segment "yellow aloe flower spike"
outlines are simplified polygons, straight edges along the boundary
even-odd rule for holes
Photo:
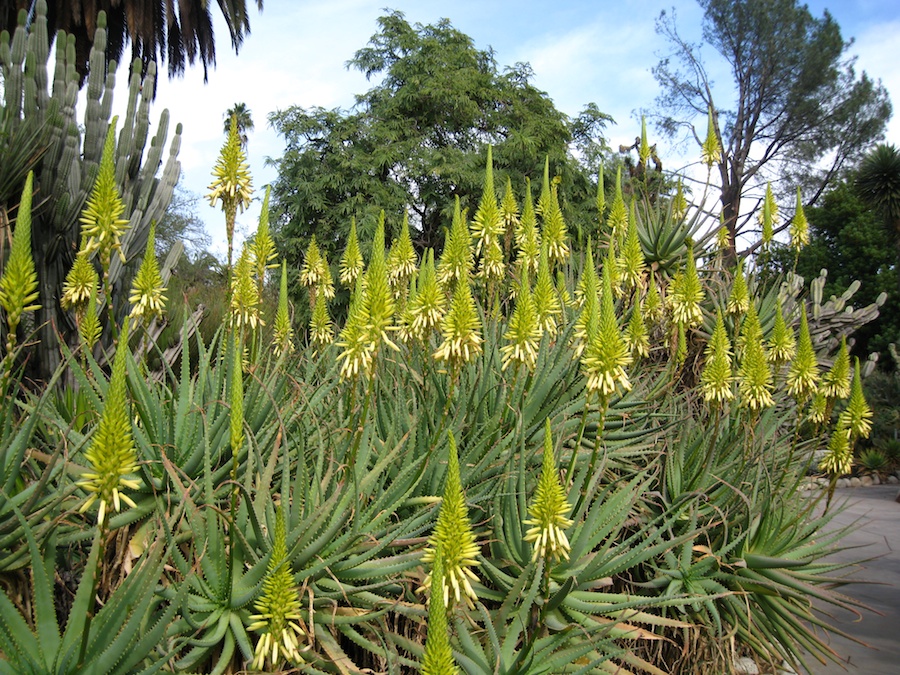
[[[363,273],[364,267],[364,261],[359,246],[356,223],[355,218],[351,218],[351,226],[347,244],[340,261],[339,270],[339,279],[341,284],[352,289],[355,285],[357,278]]]
[[[664,313],[664,307],[663,302],[660,296],[655,274],[652,271],[649,275],[647,290],[644,302],[644,311],[646,316],[653,321],[659,321],[662,317]]]
[[[467,282],[472,269],[473,259],[470,234],[464,218],[460,210],[460,204],[458,194],[455,199],[452,223],[449,233],[445,238],[445,245],[438,266],[438,281],[450,294],[457,285],[463,281]]]
[[[260,296],[263,294],[266,270],[279,267],[271,262],[277,257],[276,247],[271,235],[269,224],[269,206],[271,186],[267,185],[261,209],[258,227],[251,244],[251,256]]]
[[[279,297],[279,301],[274,323],[274,343],[273,347],[277,357],[284,353],[290,354],[294,350],[293,337],[288,301],[286,261],[282,258]]]
[[[89,254],[83,248],[78,253],[63,285],[63,293],[59,303],[66,310],[78,309],[88,302],[95,286],[99,283],[99,278],[89,258]]]
[[[731,289],[726,304],[726,313],[735,317],[740,317],[747,313],[750,303],[750,296],[746,279],[743,268],[743,259],[739,259],[735,270]]]
[[[232,271],[231,318],[232,324],[236,329],[249,328],[254,330],[259,326],[264,325],[260,311],[260,299],[257,286],[253,281],[249,245],[244,245],[237,262]]]
[[[680,178],[676,188],[676,192],[672,199],[672,214],[676,221],[680,221],[687,215],[688,203],[683,191],[683,182]]]
[[[142,262],[133,283],[129,301],[132,305],[131,317],[147,323],[151,322],[154,318],[161,317],[164,311],[167,300],[165,295],[166,287],[161,276],[155,250],[155,223],[150,229]]]
[[[799,186],[798,185],[796,201],[795,212],[789,231],[791,246],[794,250],[798,252],[805,246],[810,243],[809,224],[805,214]]]
[[[598,216],[598,223],[603,226],[606,204],[604,177],[604,168],[601,160],[598,175],[598,180],[596,198],[596,205]]]
[[[233,240],[236,215],[239,208],[242,213],[250,205],[252,194],[252,182],[246,157],[237,128],[237,118],[233,115],[226,141],[223,145],[212,173],[214,179],[208,188],[211,192],[206,196],[213,208],[220,202],[226,218],[226,230],[228,245],[228,266],[231,267],[233,260]]]
[[[364,299],[364,277],[358,277],[356,287],[351,297],[350,305],[347,318],[336,345],[342,349],[339,359],[341,363],[340,376],[345,380],[357,378],[361,375],[368,377],[373,369],[375,345],[371,341],[368,326],[368,314]]]
[[[438,284],[434,261],[434,250],[429,248],[424,256],[416,286],[415,297],[410,299],[409,308],[412,318],[410,329],[413,337],[420,340],[426,340],[431,333],[439,328],[446,309],[446,297],[441,290]]]
[[[471,236],[475,243],[475,255],[485,255],[490,244],[501,237],[504,231],[504,224],[498,203],[494,186],[492,158],[492,147],[488,144],[485,173],[482,192],[478,207],[472,221],[472,231]]]
[[[504,225],[504,253],[507,258],[510,254],[511,242],[515,233],[520,227],[520,221],[518,207],[515,196],[512,189],[511,178],[507,176],[506,186],[504,196],[501,202],[500,209],[501,219]]]
[[[828,397],[820,390],[816,390],[811,401],[808,413],[808,417],[811,422],[815,424],[821,424],[825,421],[828,410]]]
[[[777,368],[793,359],[796,353],[796,338],[792,329],[786,323],[784,318],[781,299],[779,298],[777,302],[775,321],[768,343],[768,347],[767,356],[770,362]]]
[[[321,280],[316,289],[317,294],[324,296],[326,300],[332,300],[335,296],[335,289],[332,277],[330,265],[324,252],[320,252],[322,276]]]
[[[129,221],[121,217],[125,209],[116,184],[114,159],[115,147],[115,128],[118,118],[114,116],[108,131],[95,184],[79,219],[82,225],[81,231],[82,249],[91,254],[98,252],[103,270],[107,274],[113,251],[117,252],[121,262],[125,264],[125,258],[121,246],[121,240]]]
[[[388,336],[388,331],[393,328],[395,305],[389,284],[385,252],[385,218],[382,210],[375,233],[370,262],[364,278],[365,286],[363,299],[365,304],[368,322],[369,339],[375,353],[382,341],[394,350],[398,349]]]
[[[642,114],[641,123],[641,134],[639,148],[639,158],[641,163],[646,166],[647,163],[651,155],[651,149],[648,140],[646,121],[645,117]]]
[[[742,326],[741,341],[741,361],[738,373],[739,387],[741,405],[755,411],[774,405],[772,394],[774,388],[773,377],[764,348],[762,332],[754,304],[750,303],[748,314]]]
[[[618,260],[619,276],[623,283],[624,289],[636,288],[640,286],[646,267],[644,253],[640,242],[634,208],[634,202],[632,202],[631,216],[627,228],[627,232],[621,254]]]
[[[607,219],[607,223],[611,231],[611,241],[614,240],[618,241],[626,231],[628,226],[628,214],[623,195],[621,173],[621,165],[617,170],[614,196],[609,215]]]
[[[428,623],[426,639],[420,670],[421,675],[456,675],[458,670],[453,659],[449,638],[446,607],[443,593],[432,593],[428,605]],[[444,585],[444,571],[443,554],[439,545],[434,552],[431,577],[433,582],[441,589]]]
[[[570,545],[565,532],[574,522],[568,517],[572,508],[567,499],[562,487],[554,458],[549,418],[545,424],[542,469],[534,500],[529,508],[530,519],[523,520],[523,524],[530,526],[524,536],[525,541],[534,543],[532,558],[533,562],[542,557],[549,564],[564,559],[569,560]]]
[[[434,358],[439,361],[446,361],[456,366],[471,359],[482,352],[481,321],[467,279],[462,279],[456,286],[449,310],[444,316],[441,328],[444,340],[435,353]]]
[[[788,391],[798,402],[802,402],[815,392],[819,378],[819,367],[809,331],[807,314],[805,304],[801,303],[801,315],[799,335],[796,356],[791,362],[786,379],[786,386]]]
[[[819,469],[832,476],[839,476],[849,473],[852,467],[852,449],[850,443],[850,431],[839,422],[831,436],[825,453],[819,462]]]
[[[536,211],[544,222],[550,209],[551,189],[551,183],[549,175],[549,155],[546,155],[542,178],[542,185],[541,192],[539,196]]]
[[[849,402],[846,409],[840,413],[838,423],[848,429],[852,438],[868,438],[871,431],[871,421],[874,414],[865,399],[861,383],[859,359],[855,359],[854,373]]]
[[[762,244],[763,248],[767,248],[772,242],[774,235],[774,227],[778,221],[778,209],[771,187],[771,183],[767,183],[766,193],[763,202],[763,208],[759,216],[759,220],[762,227]]]
[[[699,325],[702,320],[702,311],[700,305],[704,298],[703,290],[698,276],[692,243],[688,241],[686,257],[686,267],[683,275],[678,275],[673,279],[671,299],[673,314],[673,320],[678,324],[682,324],[686,329]]]
[[[706,137],[701,147],[701,161],[711,170],[712,166],[721,161],[722,156],[721,151],[721,145],[717,136],[712,107],[708,107],[708,121]]]
[[[520,270],[527,270],[532,273],[537,273],[541,254],[541,239],[537,224],[531,192],[530,180],[526,177],[525,199],[522,214],[515,231],[515,239],[517,250],[517,260]]]
[[[642,304],[640,300],[636,299],[633,306],[627,329],[626,340],[633,360],[648,356],[650,347],[649,338],[643,316]]]
[[[539,326],[542,332],[547,332],[550,336],[555,336],[557,332],[557,320],[562,314],[559,297],[550,275],[548,258],[546,247],[542,246],[538,261],[537,279],[533,295],[533,300]]]
[[[850,359],[845,337],[842,337],[839,351],[834,361],[831,369],[824,375],[821,386],[823,392],[826,397],[834,399],[840,399],[847,398],[851,392],[851,380]]]
[[[582,365],[587,378],[586,387],[588,394],[596,394],[603,400],[607,400],[619,390],[630,391],[631,385],[625,370],[632,360],[626,342],[619,329],[614,305],[609,266],[604,266],[602,280],[602,289],[600,301],[599,319],[595,327],[590,330],[582,358]]]
[[[433,563],[436,551],[440,550],[443,556],[443,576],[442,593],[445,606],[449,606],[451,597],[456,604],[463,600],[471,610],[477,597],[470,583],[478,580],[471,568],[480,565],[476,559],[478,548],[468,515],[464,492],[462,488],[456,442],[452,432],[448,432],[449,445],[447,471],[443,496],[436,525],[422,558],[424,563]],[[433,575],[428,573],[419,592],[430,589],[434,598]]]
[[[404,211],[400,235],[392,244],[387,260],[388,283],[395,289],[395,295],[400,295],[400,290],[408,288],[409,281],[416,271],[419,263],[413,245],[410,233],[408,213]]]
[[[586,254],[585,263],[576,292],[576,299],[580,300],[581,311],[576,319],[573,331],[575,358],[580,357],[591,336],[596,329],[599,319],[600,303],[599,299],[601,286],[594,262],[592,251],[592,243],[589,237]]]
[[[718,311],[716,324],[712,335],[705,352],[706,360],[701,376],[701,392],[707,403],[711,405],[721,405],[733,399],[734,395],[732,386],[733,378],[731,346],[726,331],[721,311]]]
[[[498,238],[491,238],[488,242],[482,258],[478,276],[489,283],[494,283],[501,282],[505,276],[505,267],[503,251],[500,242]]]
[[[546,243],[550,261],[556,264],[563,264],[569,258],[568,232],[558,200],[557,186],[555,183],[551,188],[548,209],[543,216],[543,227],[541,235],[542,241]]]
[[[534,304],[528,276],[525,272],[520,280],[520,287],[504,338],[509,343],[501,347],[502,365],[502,370],[506,370],[510,364],[522,364],[530,370],[534,370],[541,338],[541,330]]]
[[[301,268],[300,279],[301,284],[306,287],[312,289],[316,288],[324,282],[325,278],[325,271],[322,256],[319,250],[315,235],[312,235],[304,257],[304,262]]]
[[[15,345],[17,327],[24,312],[35,311],[41,307],[36,302],[39,297],[38,281],[32,254],[32,238],[31,233],[32,211],[33,172],[28,172],[19,207],[11,250],[0,280],[0,307],[5,311],[8,329],[7,338],[7,354],[10,359]]]
[[[89,298],[87,307],[81,320],[78,325],[79,335],[84,345],[88,351],[91,351],[99,340],[102,333],[102,326],[99,317],[97,305],[99,301],[97,300],[99,279],[95,279],[94,285]]]
[[[308,635],[302,625],[300,593],[293,581],[293,573],[287,554],[285,526],[283,511],[280,505],[276,512],[276,522],[274,530],[272,551],[263,583],[261,596],[254,603],[255,614],[249,617],[251,622],[247,629],[261,634],[256,646],[251,669],[262,670],[267,662],[273,670],[279,670],[284,660],[296,666],[301,662],[300,641]]]
[[[329,315],[327,307],[327,300],[323,294],[317,294],[316,301],[310,320],[309,329],[310,340],[317,348],[321,348],[330,344],[334,339],[334,330],[333,323]]]
[[[77,484],[88,492],[88,498],[78,511],[84,512],[92,506],[95,501],[99,503],[97,521],[102,527],[110,510],[121,511],[122,501],[134,508],[135,502],[124,492],[125,487],[134,491],[140,487],[140,481],[133,477],[137,469],[137,458],[133,440],[131,416],[126,386],[126,363],[128,355],[129,322],[126,318],[119,340],[103,411],[99,424],[85,453],[85,457],[91,469],[84,473]]]

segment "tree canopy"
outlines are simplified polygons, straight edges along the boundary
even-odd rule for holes
[[[362,235],[373,230],[380,210],[386,211],[389,229],[399,230],[403,212],[408,211],[414,239],[419,246],[433,246],[443,240],[442,229],[450,223],[455,196],[474,214],[484,175],[486,146],[492,144],[497,188],[503,190],[508,175],[521,203],[526,175],[539,189],[546,156],[550,160],[551,174],[563,176],[567,209],[593,206],[594,192],[585,164],[575,160],[569,150],[576,146],[583,158],[596,160],[603,145],[602,132],[610,118],[591,104],[573,121],[557,109],[548,96],[531,84],[532,70],[522,62],[500,72],[492,51],[475,48],[472,39],[443,19],[432,25],[411,24],[396,10],[378,19],[379,31],[347,64],[378,83],[357,98],[353,110],[293,107],[270,114],[269,121],[286,140],[285,154],[275,162],[279,174],[272,188],[273,218],[282,248],[290,260],[298,260],[309,238],[315,233],[319,245],[330,252],[340,249],[354,217]]]
[[[206,78],[208,68],[215,65],[215,42],[212,3],[207,0],[186,0],[159,2],[144,2],[137,0],[95,0],[91,2],[73,2],[69,0],[40,0],[47,3],[48,31],[52,41],[58,30],[63,30],[75,38],[76,66],[83,80],[89,70],[89,57],[97,25],[98,11],[105,11],[107,21],[107,62],[114,60],[120,62],[126,46],[131,45],[132,57],[141,59],[145,73],[150,62],[167,61],[170,78],[183,74],[186,65],[193,65],[199,57]],[[237,53],[250,29],[246,0],[216,0],[229,33],[232,46]],[[33,2],[22,0],[0,0],[0,28],[13,32],[17,25],[19,11],[33,12]],[[262,11],[264,0],[256,0],[257,8]]]
[[[748,189],[776,176],[787,178],[786,193],[801,183],[808,204],[814,203],[845,166],[856,162],[869,145],[881,138],[891,110],[886,90],[864,73],[857,76],[852,58],[847,57],[848,42],[843,39],[838,25],[827,11],[819,19],[795,0],[699,0],[704,10],[703,39],[728,65],[732,80],[715,88],[699,45],[690,43],[678,33],[674,12],[660,14],[656,31],[666,38],[673,49],[653,70],[663,90],[658,99],[663,128],[673,133],[687,125],[699,141],[704,135],[692,130],[691,121],[700,115],[705,123],[709,109],[714,112],[713,121],[722,152],[714,168],[721,183],[721,208],[732,240],[747,220],[741,221],[741,201]]]

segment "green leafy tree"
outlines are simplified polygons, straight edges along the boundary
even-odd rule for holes
[[[856,179],[857,190],[863,199],[873,208],[883,216],[885,225],[893,239],[898,263],[897,269],[900,269],[900,154],[895,146],[888,144],[879,144],[866,155],[861,163]],[[897,278],[900,284],[900,273]]]
[[[412,240],[420,247],[441,245],[443,228],[450,224],[455,196],[474,215],[482,187],[486,146],[492,145],[497,185],[504,185],[508,176],[518,196],[524,188],[526,175],[538,185],[546,156],[554,173],[562,176],[568,199],[565,209],[593,208],[594,192],[589,173],[569,153],[570,146],[590,150],[595,159],[604,145],[600,133],[609,118],[590,105],[574,122],[557,110],[548,96],[531,84],[532,71],[526,63],[500,71],[491,51],[476,48],[472,40],[444,19],[433,25],[409,24],[401,12],[392,12],[378,19],[379,31],[347,64],[379,82],[359,97],[354,110],[291,107],[271,114],[269,121],[286,140],[285,154],[275,162],[280,174],[273,185],[273,220],[278,223],[281,248],[290,261],[298,262],[312,234],[331,260],[339,258],[353,217],[357,220],[363,245],[370,240],[380,211],[385,210],[390,237],[398,232],[404,210],[409,211]]]
[[[653,70],[662,90],[658,100],[663,128],[673,134],[686,126],[701,145],[704,134],[695,130],[690,121],[696,118],[706,122],[711,109],[714,132],[723,151],[711,167],[720,182],[722,215],[730,237],[730,257],[735,256],[734,238],[748,220],[741,221],[741,201],[748,189],[761,184],[775,172],[789,178],[790,188],[801,181],[811,204],[839,174],[842,168],[860,158],[867,145],[881,138],[891,109],[886,90],[864,73],[857,76],[839,27],[827,10],[820,19],[813,16],[808,7],[793,0],[698,0],[704,11],[703,39],[729,67],[733,78],[720,89],[715,89],[699,45],[688,42],[678,33],[674,13],[661,13],[656,28],[673,49]]]
[[[864,360],[872,350],[887,354],[888,344],[900,340],[900,300],[896,292],[899,277],[894,243],[895,233],[886,227],[880,214],[873,210],[856,188],[857,176],[851,172],[826,191],[818,205],[807,210],[810,227],[810,243],[799,252],[796,271],[808,281],[818,276],[822,269],[829,270],[822,296],[839,295],[855,281],[860,281],[860,287],[853,299],[854,306],[864,306],[874,302],[880,293],[887,293],[887,299],[876,320],[861,327],[855,334],[854,353]],[[786,246],[773,252],[773,261],[780,272],[792,269],[795,252]]]

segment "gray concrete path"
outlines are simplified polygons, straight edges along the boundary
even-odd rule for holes
[[[900,675],[900,504],[895,502],[899,487],[891,485],[835,490],[835,500],[838,505],[843,504],[847,507],[832,521],[835,526],[854,525],[842,543],[846,546],[861,547],[836,553],[832,558],[843,561],[854,561],[863,558],[880,557],[865,564],[854,576],[878,584],[854,584],[844,587],[840,592],[859,600],[881,614],[867,611],[859,621],[856,616],[837,610],[833,617],[833,624],[872,647],[866,647],[838,636],[830,636],[828,640],[833,649],[842,656],[842,666],[836,664],[814,667],[813,675],[835,675],[849,673],[863,675]]]

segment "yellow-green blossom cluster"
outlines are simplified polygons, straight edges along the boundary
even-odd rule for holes
[[[568,517],[572,507],[566,499],[558,474],[554,459],[549,419],[545,426],[542,469],[534,500],[529,508],[530,519],[523,520],[524,524],[530,526],[524,537],[525,541],[533,542],[534,546],[532,560],[542,558],[552,565],[553,560],[569,559],[570,545],[565,532],[574,522]]]

